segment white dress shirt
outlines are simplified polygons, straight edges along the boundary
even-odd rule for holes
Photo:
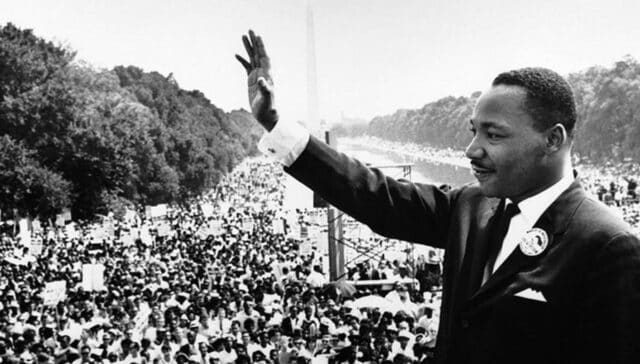
[[[543,191],[520,202],[518,206],[520,213],[512,217],[500,251],[497,257],[493,269],[494,273],[498,268],[509,256],[516,248],[528,230],[530,230],[548,207],[570,186],[574,179],[572,171],[568,170],[564,174],[563,178]],[[512,202],[508,198],[505,206]]]
[[[306,128],[300,124],[283,120],[279,120],[271,131],[264,134],[258,144],[258,148],[261,152],[284,165],[288,167],[297,159],[306,147],[309,140],[310,134]]]

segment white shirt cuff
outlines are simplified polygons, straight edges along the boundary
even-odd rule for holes
[[[279,120],[271,131],[263,135],[258,144],[258,149],[263,153],[275,160],[288,167],[291,166],[304,150],[309,140],[310,134],[307,129],[298,123]]]

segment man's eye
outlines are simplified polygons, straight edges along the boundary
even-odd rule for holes
[[[500,138],[500,135],[493,133],[488,132],[487,135],[488,138],[492,140],[496,140]]]

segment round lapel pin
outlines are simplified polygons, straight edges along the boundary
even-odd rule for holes
[[[519,244],[520,249],[525,255],[530,256],[536,256],[540,254],[547,248],[549,240],[546,231],[540,228],[533,228],[529,230],[521,240]]]

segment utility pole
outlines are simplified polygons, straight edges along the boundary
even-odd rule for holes
[[[307,0],[307,67],[307,128],[315,135],[321,135],[320,125],[317,81],[316,60],[315,37],[314,20],[312,6],[312,0]],[[314,193],[314,207],[326,206],[327,210],[328,232],[329,278],[334,281],[343,276],[345,259],[344,254],[344,247],[342,243],[343,232],[341,212],[329,205]],[[330,132],[325,130],[325,142],[329,145],[335,148],[335,143],[331,141]]]
[[[342,244],[343,234],[342,213],[330,205],[327,205],[328,238],[329,270],[329,275],[330,281],[336,281],[340,277],[344,277],[344,265],[345,261],[344,252],[344,245]],[[329,130],[325,132],[325,142],[330,146],[335,147],[334,142],[332,142]]]

